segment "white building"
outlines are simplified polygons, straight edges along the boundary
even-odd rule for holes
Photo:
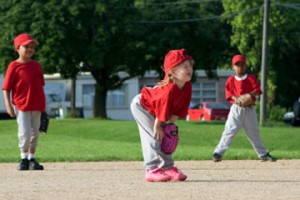
[[[107,95],[107,117],[118,120],[133,120],[133,118],[130,109],[130,102],[140,91],[143,86],[154,86],[159,81],[158,74],[153,71],[145,73],[144,77],[136,77],[125,81],[122,87],[116,90],[109,91]],[[193,84],[192,101],[191,103],[195,103],[201,101],[226,102],[224,89],[227,78],[235,72],[231,70],[217,70],[218,79],[208,79],[205,72],[202,70],[196,70],[196,80]],[[84,118],[93,118],[93,109],[95,90],[95,81],[90,73],[84,73],[77,76],[76,85],[76,107],[81,110]],[[60,83],[65,85],[65,96],[63,101],[70,102],[71,80],[62,79],[58,73],[53,75],[45,75],[45,79],[46,85],[45,89],[50,90],[54,83]],[[119,72],[121,77],[127,75],[121,72]],[[67,107],[71,104],[66,103]]]

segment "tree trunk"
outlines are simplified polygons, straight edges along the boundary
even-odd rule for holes
[[[97,118],[107,118],[106,105],[107,88],[105,88],[103,83],[100,83],[96,82],[95,89],[94,109],[93,111],[94,113],[94,117]]]

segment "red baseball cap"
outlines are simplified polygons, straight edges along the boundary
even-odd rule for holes
[[[241,55],[235,55],[232,59],[232,67],[238,62],[242,62],[246,63],[246,59],[245,56]]]
[[[181,49],[179,50],[170,50],[166,55],[164,59],[164,64],[165,78],[167,77],[170,70],[178,65],[183,62],[187,60],[193,59],[192,58],[185,49]]]
[[[21,45],[26,45],[32,42],[34,42],[35,45],[38,45],[39,44],[37,40],[33,39],[30,35],[26,33],[21,33],[23,34],[19,34],[14,40],[14,44],[15,50]]]

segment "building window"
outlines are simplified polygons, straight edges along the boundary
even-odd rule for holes
[[[216,102],[217,98],[217,86],[216,82],[196,82],[198,83],[193,83],[192,88],[192,98],[191,103],[192,105],[197,103],[200,102],[205,101]]]
[[[106,104],[107,108],[123,108],[127,106],[127,86],[128,88],[127,84],[123,84],[120,89],[112,90],[108,91],[107,95],[107,99]]]
[[[83,103],[83,107],[86,108],[92,109],[94,105],[95,89],[95,84],[84,84],[82,87],[82,91],[83,97],[82,95],[83,101],[82,101]]]

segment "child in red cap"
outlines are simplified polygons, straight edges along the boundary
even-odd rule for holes
[[[232,59],[232,66],[235,71],[235,75],[229,77],[226,83],[225,88],[226,99],[232,104],[225,126],[221,139],[218,144],[214,151],[213,157],[213,161],[218,162],[222,160],[222,157],[227,149],[228,149],[233,139],[239,130],[243,127],[249,140],[250,141],[258,156],[262,161],[276,161],[276,158],[272,157],[264,146],[261,139],[260,134],[258,127],[258,122],[255,108],[256,107],[252,105],[255,104],[256,97],[262,94],[258,80],[252,75],[246,73],[246,58],[242,55],[235,55]],[[250,94],[254,104],[246,106],[242,106],[238,100],[239,97],[245,94]]]
[[[17,60],[10,62],[5,75],[2,88],[8,114],[12,117],[17,117],[18,128],[19,146],[21,153],[21,160],[18,167],[19,170],[43,170],[43,166],[38,163],[35,159],[35,153],[37,145],[41,114],[41,112],[45,111],[45,96],[43,88],[44,84],[43,70],[38,62],[32,59],[32,57],[35,52],[35,48],[39,43],[29,35],[24,33],[17,36],[14,40],[15,51],[20,55]]]
[[[179,118],[186,118],[188,108],[191,98],[191,85],[190,81],[193,73],[193,62],[192,57],[188,55],[186,49],[181,49],[179,50],[173,50],[169,51],[164,60],[164,69],[165,75],[164,79],[152,88],[145,87],[141,91],[132,101],[131,108],[132,113],[138,125],[141,141],[145,167],[146,171],[145,177],[147,181],[153,182],[168,181],[183,181],[188,177],[176,168],[171,154],[166,154],[161,151],[161,142],[164,135],[162,128],[162,125],[166,123],[174,123]]]

